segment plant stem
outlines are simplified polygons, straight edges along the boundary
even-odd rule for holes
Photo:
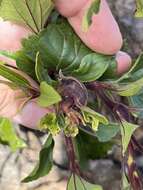
[[[73,145],[72,138],[70,137],[66,137],[65,135],[65,140],[67,153],[69,161],[69,169],[74,173],[76,173],[76,159]]]
[[[106,94],[106,91],[104,90],[111,90],[113,89],[109,86],[106,86],[106,84],[103,84],[95,81],[88,84],[86,84],[86,87],[91,90],[95,92],[95,93],[102,101],[105,105],[111,112],[116,120],[122,124],[122,119],[128,121],[126,122],[131,122],[136,123],[134,122],[134,118],[131,114],[129,108],[125,105],[119,102],[117,102],[113,99],[112,101]],[[132,186],[133,190],[142,190],[143,188],[142,179],[139,174],[137,166],[135,160],[131,163],[129,165],[127,160],[131,155],[134,160],[134,155],[135,149],[142,152],[143,151],[143,147],[142,146],[136,139],[134,135],[132,135],[130,142],[128,146],[127,153],[126,152],[127,157],[126,157],[122,155],[123,162],[122,167],[123,172],[125,172],[125,167],[127,170],[127,172],[128,178]]]
[[[69,167],[70,171],[74,174],[76,174],[82,177],[84,177],[82,171],[81,173],[80,168],[77,160],[76,158],[73,142],[71,137],[69,137],[65,136],[65,140],[67,153],[69,161]]]

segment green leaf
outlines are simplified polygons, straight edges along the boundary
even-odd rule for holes
[[[135,13],[135,17],[139,18],[142,17],[143,17],[143,0],[136,0],[136,8],[137,8]]]
[[[18,51],[16,54],[16,63],[18,68],[25,73],[35,80],[36,80],[35,69],[35,62],[34,62],[31,60],[30,59],[25,52],[21,51]]]
[[[22,182],[26,183],[31,181],[36,180],[41,177],[46,176],[50,171],[52,167],[53,163],[53,153],[54,143],[53,139],[51,135],[49,135],[48,138],[43,146],[43,147],[40,152],[39,156],[39,160],[36,166],[29,176],[22,180]]]
[[[30,76],[35,80],[36,80],[35,67],[36,53],[37,55],[38,49],[38,44],[39,36],[41,35],[32,35],[27,38],[22,40],[22,49],[19,51],[15,53],[16,58],[16,62],[17,66],[20,70],[24,72]]]
[[[85,168],[87,165],[89,160],[94,159],[92,160],[103,158],[107,156],[108,151],[112,149],[113,143],[111,140],[107,142],[99,142],[95,132],[88,133],[86,132],[90,132],[89,129],[91,128],[88,128],[85,132],[85,126],[82,128],[80,128],[79,133],[74,139],[75,145],[75,147],[77,158],[79,161],[81,167],[85,169]]]
[[[126,122],[128,121],[122,120],[121,130],[122,140],[122,151],[123,155],[124,155],[126,151],[130,141],[131,137],[132,136],[134,132],[139,126],[131,123]]]
[[[96,53],[91,50],[86,46],[82,42],[79,38],[75,33],[69,24],[63,20],[62,19],[62,23],[54,24],[49,24],[46,30],[44,30],[40,36],[39,42],[39,46],[38,51],[40,52],[40,56],[43,62],[45,67],[49,70],[49,69],[54,70],[54,68],[57,72],[62,69],[62,73],[66,76],[74,76],[78,79],[84,81],[91,81],[101,77],[108,67],[113,60],[114,58],[113,56],[109,56],[103,55]]]
[[[125,174],[124,173],[122,177],[122,181],[123,187],[122,186],[123,190],[131,190],[131,185],[129,183]]]
[[[133,115],[138,117],[142,119],[143,119],[143,88],[139,93],[134,96],[128,97],[129,104],[130,106],[135,108],[135,109],[132,113]]]
[[[3,19],[15,22],[26,25],[28,27],[34,32],[37,33],[43,28],[46,21],[52,9],[53,9],[53,5],[52,0],[4,0],[1,2],[0,11],[0,17],[4,18]]]
[[[88,9],[86,10],[82,20],[82,28],[84,32],[87,32],[89,27],[90,27],[90,26],[92,22],[92,17],[93,15],[98,13],[100,8],[100,4],[101,0],[92,0],[92,2]]]
[[[35,72],[38,80],[40,83],[44,81],[45,81],[49,84],[52,85],[54,82],[50,77],[48,74],[48,70],[47,69],[44,65],[40,57],[40,55],[38,51],[36,58]]]
[[[142,67],[143,57],[143,53],[141,53],[135,61],[133,65],[132,66],[129,71],[122,75],[119,79],[114,82],[118,83],[133,82],[141,78],[142,78],[142,74],[143,70]]]
[[[9,67],[3,66],[5,65],[0,64],[0,76],[1,76],[7,79],[12,82],[16,85],[20,87],[24,87],[27,88],[31,86],[28,80],[13,70],[8,68]]]
[[[81,78],[86,77],[85,79],[93,80],[96,79],[102,75],[106,69],[105,74],[110,73],[114,73],[115,69],[111,66],[116,62],[114,56],[108,56],[99,54],[94,52],[87,47],[79,38],[75,33],[71,27],[66,21],[62,19],[62,21],[58,21],[57,23],[49,24],[48,27],[37,35],[33,35],[28,38],[22,41],[22,50],[17,53],[17,57],[16,61],[18,68],[25,72],[33,78],[36,79],[35,72],[34,72],[36,68],[36,74],[40,74],[39,76],[39,80],[43,80],[46,76],[45,82],[46,80],[48,83],[48,72],[51,71],[57,73],[62,70],[63,75],[68,76],[73,74],[78,78],[79,77],[78,72],[74,74],[74,72],[80,68],[84,73]],[[40,56],[38,59],[35,67],[35,62],[37,53],[38,51]],[[80,66],[81,62],[87,66],[85,72],[82,65]],[[87,58],[83,58],[89,54],[91,54]],[[38,64],[39,61],[42,64]],[[109,75],[106,77],[107,79]],[[46,71],[47,74],[45,75]],[[95,58],[95,60],[92,59]]]
[[[95,135],[96,135],[96,136],[100,142],[106,142],[110,141],[113,137],[115,137],[120,130],[120,126],[117,124],[115,123],[111,123],[107,125],[100,124],[98,130]]]
[[[20,51],[16,52],[16,62],[17,66],[20,70],[24,72],[30,76],[35,80],[37,79],[35,71],[35,63],[36,57],[38,50],[38,44],[40,36],[43,33],[41,32],[40,34],[36,35],[32,35],[27,38],[23,39],[22,42],[22,49]],[[45,70],[45,67],[44,68]]]
[[[38,53],[39,41],[40,38],[42,34],[43,35],[44,32],[42,30],[40,33],[36,35],[32,35],[27,38],[22,39],[22,47],[21,51],[32,61],[35,62],[37,51]]]
[[[109,59],[108,61],[107,56],[102,55],[93,53],[91,54],[89,54],[86,56],[81,60],[81,65],[80,63],[79,68],[72,72],[72,76],[76,77],[78,79],[83,82],[88,82],[96,80],[102,76],[105,72],[107,69],[109,65]],[[111,58],[110,59],[111,61]]]
[[[88,107],[82,107],[82,111],[83,111],[91,115],[92,115],[97,118],[100,122],[101,123],[107,125],[109,124],[107,123],[109,123],[107,118],[103,115],[93,110]]]
[[[131,75],[140,69],[142,69],[143,55],[143,53],[139,53],[141,54],[139,55],[130,69],[127,73],[129,76],[130,78],[131,76]]]
[[[16,58],[15,53],[8,51],[4,50],[0,50],[0,55],[4,56],[11,59],[16,60]]]
[[[57,103],[61,101],[62,100],[60,95],[59,94],[53,87],[49,85],[45,82],[43,81],[40,85],[40,91],[41,93],[37,100],[37,103],[42,107],[47,107]]]
[[[50,113],[46,115],[42,118],[41,119],[39,125],[39,129],[42,130],[46,130],[46,131],[48,130],[52,135],[56,135],[60,133],[61,129],[58,122],[57,117],[55,113]]]
[[[86,181],[80,177],[75,174],[72,174],[72,175],[69,180],[68,182],[67,189],[68,190],[103,190],[101,186],[99,185],[92,184]]]
[[[14,127],[9,119],[0,117],[0,141],[7,143],[10,147],[12,151],[15,151],[21,148],[27,147],[26,146],[26,145],[24,141],[18,137],[15,131],[14,132]]]
[[[118,94],[121,96],[134,96],[135,95],[142,89],[143,85],[143,78],[139,79],[137,81],[130,83],[129,83],[126,85],[122,86],[118,88]]]
[[[86,46],[82,44],[81,40],[76,36],[72,29],[67,22],[63,21],[62,23],[58,24],[49,24],[47,28],[43,33],[40,38],[39,43],[39,51],[44,63],[46,64],[48,68],[57,68],[57,70],[61,70],[60,69],[68,71],[78,67],[79,63],[80,63],[82,58],[90,52],[92,52]]]
[[[107,123],[109,123],[107,118],[99,113],[93,110],[88,107],[82,107],[82,111],[81,109],[84,119],[85,123],[87,123],[91,124],[93,130],[96,131],[98,130],[98,126],[100,122],[101,123],[107,125],[109,124]]]
[[[109,80],[112,79],[110,80],[118,78],[117,73],[117,63],[114,56],[111,58],[111,56],[108,64],[108,67],[104,74],[101,78],[102,81],[103,79],[103,81],[107,79]]]

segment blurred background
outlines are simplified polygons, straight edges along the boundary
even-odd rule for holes
[[[38,153],[45,138],[45,136],[41,133],[29,130],[22,128],[16,127],[18,134],[25,140],[27,144],[27,148],[14,154],[10,151],[8,147],[0,145],[0,190],[58,190],[66,190],[66,181],[69,174],[67,168],[66,152],[64,150],[63,139],[60,135],[56,137],[56,146],[54,154],[54,167],[50,174],[46,177],[34,182],[26,184],[21,184],[20,180],[28,174],[33,168],[38,158]],[[134,18],[134,14],[135,8],[134,0],[108,0],[111,7],[112,11],[116,18],[119,24],[122,33],[124,38],[124,49],[135,59],[143,49],[143,19],[138,19]],[[117,147],[113,147],[112,151],[108,151],[109,154],[99,159],[89,161],[87,176],[90,178],[91,182],[95,182],[98,184],[102,184],[105,190],[120,190],[120,181],[121,177],[120,168],[120,149]],[[136,132],[136,136],[142,141],[143,134],[142,130],[140,129]],[[142,156],[138,158],[139,165],[141,165],[143,161]]]

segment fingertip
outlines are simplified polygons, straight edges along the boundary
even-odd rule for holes
[[[68,20],[71,25],[76,33],[85,44],[92,50],[96,52],[101,53],[107,55],[113,55],[121,49],[123,43],[123,39],[118,25],[114,17],[106,0],[102,0],[101,2],[100,9],[98,13],[93,15],[91,24],[86,32],[82,29],[82,23],[83,17],[91,4],[91,1],[88,1],[84,6],[79,12],[79,13],[73,16],[74,17],[69,17]]]
[[[117,74],[120,75],[126,72],[127,71],[128,71],[132,64],[132,60],[130,56],[130,55],[125,52],[120,51],[116,54],[117,68]]]

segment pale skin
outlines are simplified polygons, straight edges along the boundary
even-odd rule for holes
[[[67,0],[56,0],[56,6],[60,13],[68,18],[70,23],[83,42],[94,51],[99,52],[105,54],[115,54],[117,63],[117,74],[121,74],[128,70],[131,65],[131,59],[129,55],[125,53],[120,51],[122,44],[122,37],[119,29],[117,24],[112,15],[106,1],[105,0],[101,0],[102,4],[98,15],[94,15],[92,25],[87,33],[83,33],[80,27],[81,23],[81,18],[87,5],[88,5],[90,0],[73,0],[71,5],[67,4]],[[49,108],[45,109],[38,106],[35,99],[30,101],[26,103],[21,111],[16,111],[18,106],[19,106],[19,102],[12,101],[12,97],[15,98],[15,93],[21,94],[22,91],[14,92],[7,86],[3,84],[0,84],[0,92],[1,94],[0,99],[0,103],[4,102],[3,106],[0,105],[0,116],[8,117],[17,123],[22,124],[27,127],[32,128],[36,128],[39,121],[41,117],[42,117],[47,113],[53,111],[53,108]],[[31,32],[25,27],[0,20],[0,50],[8,50],[15,51],[21,48],[21,39],[28,36]],[[15,62],[7,59],[1,56],[0,59],[5,61],[12,65],[16,66]],[[33,86],[38,88],[37,84],[29,78],[28,79]],[[107,37],[107,23],[108,21],[108,32],[110,32],[110,37]],[[9,106],[9,101],[12,103]],[[100,35],[102,31],[102,36]],[[7,94],[7,99],[5,98]]]

